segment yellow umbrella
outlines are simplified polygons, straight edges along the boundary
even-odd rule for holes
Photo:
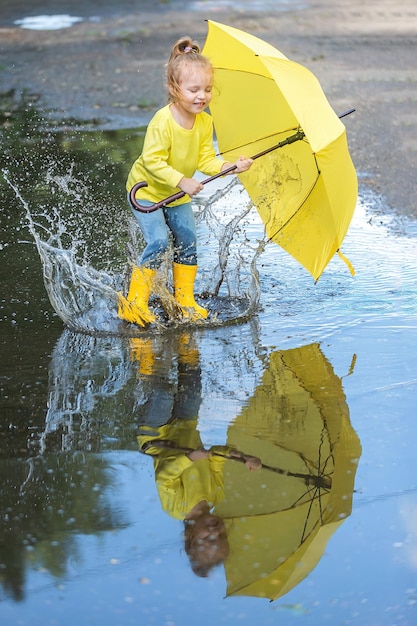
[[[299,261],[317,280],[334,254],[338,252],[354,274],[351,263],[339,251],[352,218],[357,198],[357,176],[348,150],[345,127],[329,104],[318,81],[308,69],[290,60],[271,45],[251,35],[232,27],[209,21],[209,30],[203,52],[212,62],[215,72],[213,96],[210,106],[220,151],[224,158],[233,163],[239,155],[251,156],[267,151],[272,147],[290,141],[282,149],[269,152],[254,163],[250,170],[238,176],[256,207],[265,226],[268,237]]]
[[[261,382],[248,404],[228,429],[227,444],[261,459],[266,466],[287,468],[289,476],[264,469],[249,473],[238,463],[226,459],[224,467],[224,500],[216,505],[215,512],[226,521],[230,551],[224,564],[227,582],[227,595],[244,595],[264,597],[274,600],[285,594],[309,574],[318,563],[331,536],[350,514],[355,473],[361,453],[360,442],[350,423],[348,409],[340,380],[322,353],[317,343],[300,348],[273,353]],[[302,480],[296,476],[301,474],[326,478],[322,481]]]

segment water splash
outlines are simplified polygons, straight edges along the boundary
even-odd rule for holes
[[[117,288],[115,278],[103,271],[99,272],[89,265],[80,263],[77,259],[77,250],[82,246],[82,240],[74,238],[69,246],[64,246],[63,239],[69,232],[57,206],[51,214],[44,212],[37,218],[33,215],[28,204],[17,187],[10,179],[6,171],[2,174],[14,192],[24,210],[27,226],[33,238],[42,263],[44,283],[51,305],[66,325],[74,330],[85,332],[115,332],[118,323],[116,314]],[[68,184],[67,178],[62,185],[63,192]]]
[[[72,330],[92,334],[112,334],[133,336],[143,333],[143,329],[121,321],[117,315],[118,292],[126,293],[130,273],[129,268],[136,258],[143,243],[133,218],[128,224],[127,241],[123,240],[123,224],[119,224],[119,229],[103,224],[103,217],[94,217],[94,199],[86,184],[75,176],[73,164],[66,174],[56,174],[51,167],[46,173],[44,186],[48,197],[48,207],[40,206],[34,211],[6,170],[2,172],[4,179],[13,190],[24,212],[27,226],[33,238],[42,264],[44,284],[52,306],[64,323]],[[232,202],[228,197],[233,188],[233,184],[207,198],[196,219],[204,241],[201,300],[213,313],[204,325],[218,325],[234,323],[248,319],[256,308],[259,298],[259,284],[256,263],[263,245],[252,251],[247,245],[244,224],[251,208],[248,204],[238,214],[234,211],[224,221],[216,213],[216,204],[221,197],[223,201]],[[159,315],[155,328],[159,332],[183,321],[166,316],[161,300],[155,297],[152,302]],[[125,248],[130,261],[120,271],[120,250]],[[98,259],[103,269],[96,269],[95,263]],[[165,268],[165,276],[169,287],[169,273]],[[169,293],[164,285],[165,297]]]

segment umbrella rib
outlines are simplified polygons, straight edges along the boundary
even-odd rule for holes
[[[275,79],[270,76],[266,76],[265,74],[253,71],[250,71],[237,68],[234,68],[233,71],[236,74],[243,74],[253,76],[258,76],[262,78],[270,81],[275,84]],[[224,71],[228,73],[231,71],[231,68],[217,66],[216,64],[215,70],[216,72],[220,70],[220,71]],[[256,55],[254,56],[258,56],[260,55]]]
[[[314,502],[316,500],[321,498],[321,494],[316,492],[320,492],[321,487],[313,487],[308,489],[303,495],[298,498],[289,506],[280,508],[275,512],[280,512],[289,511],[297,507],[299,503],[304,504],[308,502],[302,502],[302,498],[309,494],[311,492],[315,492],[312,496],[308,498],[309,506],[309,510]],[[250,518],[262,518],[265,514],[264,512],[254,513],[250,512]],[[233,515],[232,513],[226,517],[231,520],[238,519],[242,519],[241,513]]]
[[[317,169],[317,176],[312,185],[308,193],[305,197],[303,201],[297,209],[288,219],[285,223],[281,224],[281,226],[267,239],[267,243],[271,242],[294,218],[299,212],[303,207],[306,202],[313,191],[321,175],[321,172],[318,166],[316,156],[313,152],[313,154]],[[336,251],[340,254],[340,246]],[[317,282],[318,278],[314,281]]]
[[[267,242],[271,242],[277,235],[280,231],[288,225],[300,211],[311,194],[320,177],[321,173],[319,169],[317,169],[317,176],[312,185],[308,193],[301,204],[293,214],[289,217],[287,221],[280,226],[268,239]]]
[[[292,127],[285,130],[269,134],[262,137],[257,137],[257,138],[242,144],[227,149],[217,153],[217,156],[221,156],[226,155],[230,152],[242,149],[262,141],[276,137],[277,139],[281,136],[291,132],[296,133],[302,129],[298,126],[296,127]]]
[[[314,500],[316,499],[316,495],[314,495],[310,500],[310,504],[308,508],[308,510],[305,521],[301,537],[301,542],[305,541],[307,526],[308,520],[310,515]],[[321,499],[319,494],[318,499],[319,499],[320,515],[320,520],[322,523],[322,516]],[[320,490],[317,488],[314,490],[316,492]]]

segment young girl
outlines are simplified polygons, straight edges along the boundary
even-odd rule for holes
[[[147,186],[139,189],[136,196],[141,205],[149,206],[181,190],[187,195],[167,206],[150,213],[142,213],[132,208],[146,243],[146,247],[133,269],[127,298],[119,294],[118,317],[142,326],[155,321],[155,316],[149,308],[148,301],[154,287],[157,270],[169,245],[169,230],[172,235],[174,245],[173,260],[173,280],[175,300],[183,316],[193,321],[207,317],[208,311],[196,303],[194,296],[194,285],[197,269],[196,227],[190,199],[203,189],[203,184],[193,177],[197,170],[210,177],[229,168],[233,165],[216,156],[214,147],[212,118],[204,110],[212,99],[213,69],[209,60],[200,53],[199,46],[188,37],[183,37],[174,44],[167,66],[167,83],[169,95],[169,103],[155,114],[147,129],[142,153],[132,166],[127,182],[128,193],[137,182],[145,181]],[[241,157],[236,161],[234,173],[246,172],[253,160]]]

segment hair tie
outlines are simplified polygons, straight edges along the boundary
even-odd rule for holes
[[[186,46],[183,51],[185,53],[195,53],[195,51],[192,47],[188,46]]]

